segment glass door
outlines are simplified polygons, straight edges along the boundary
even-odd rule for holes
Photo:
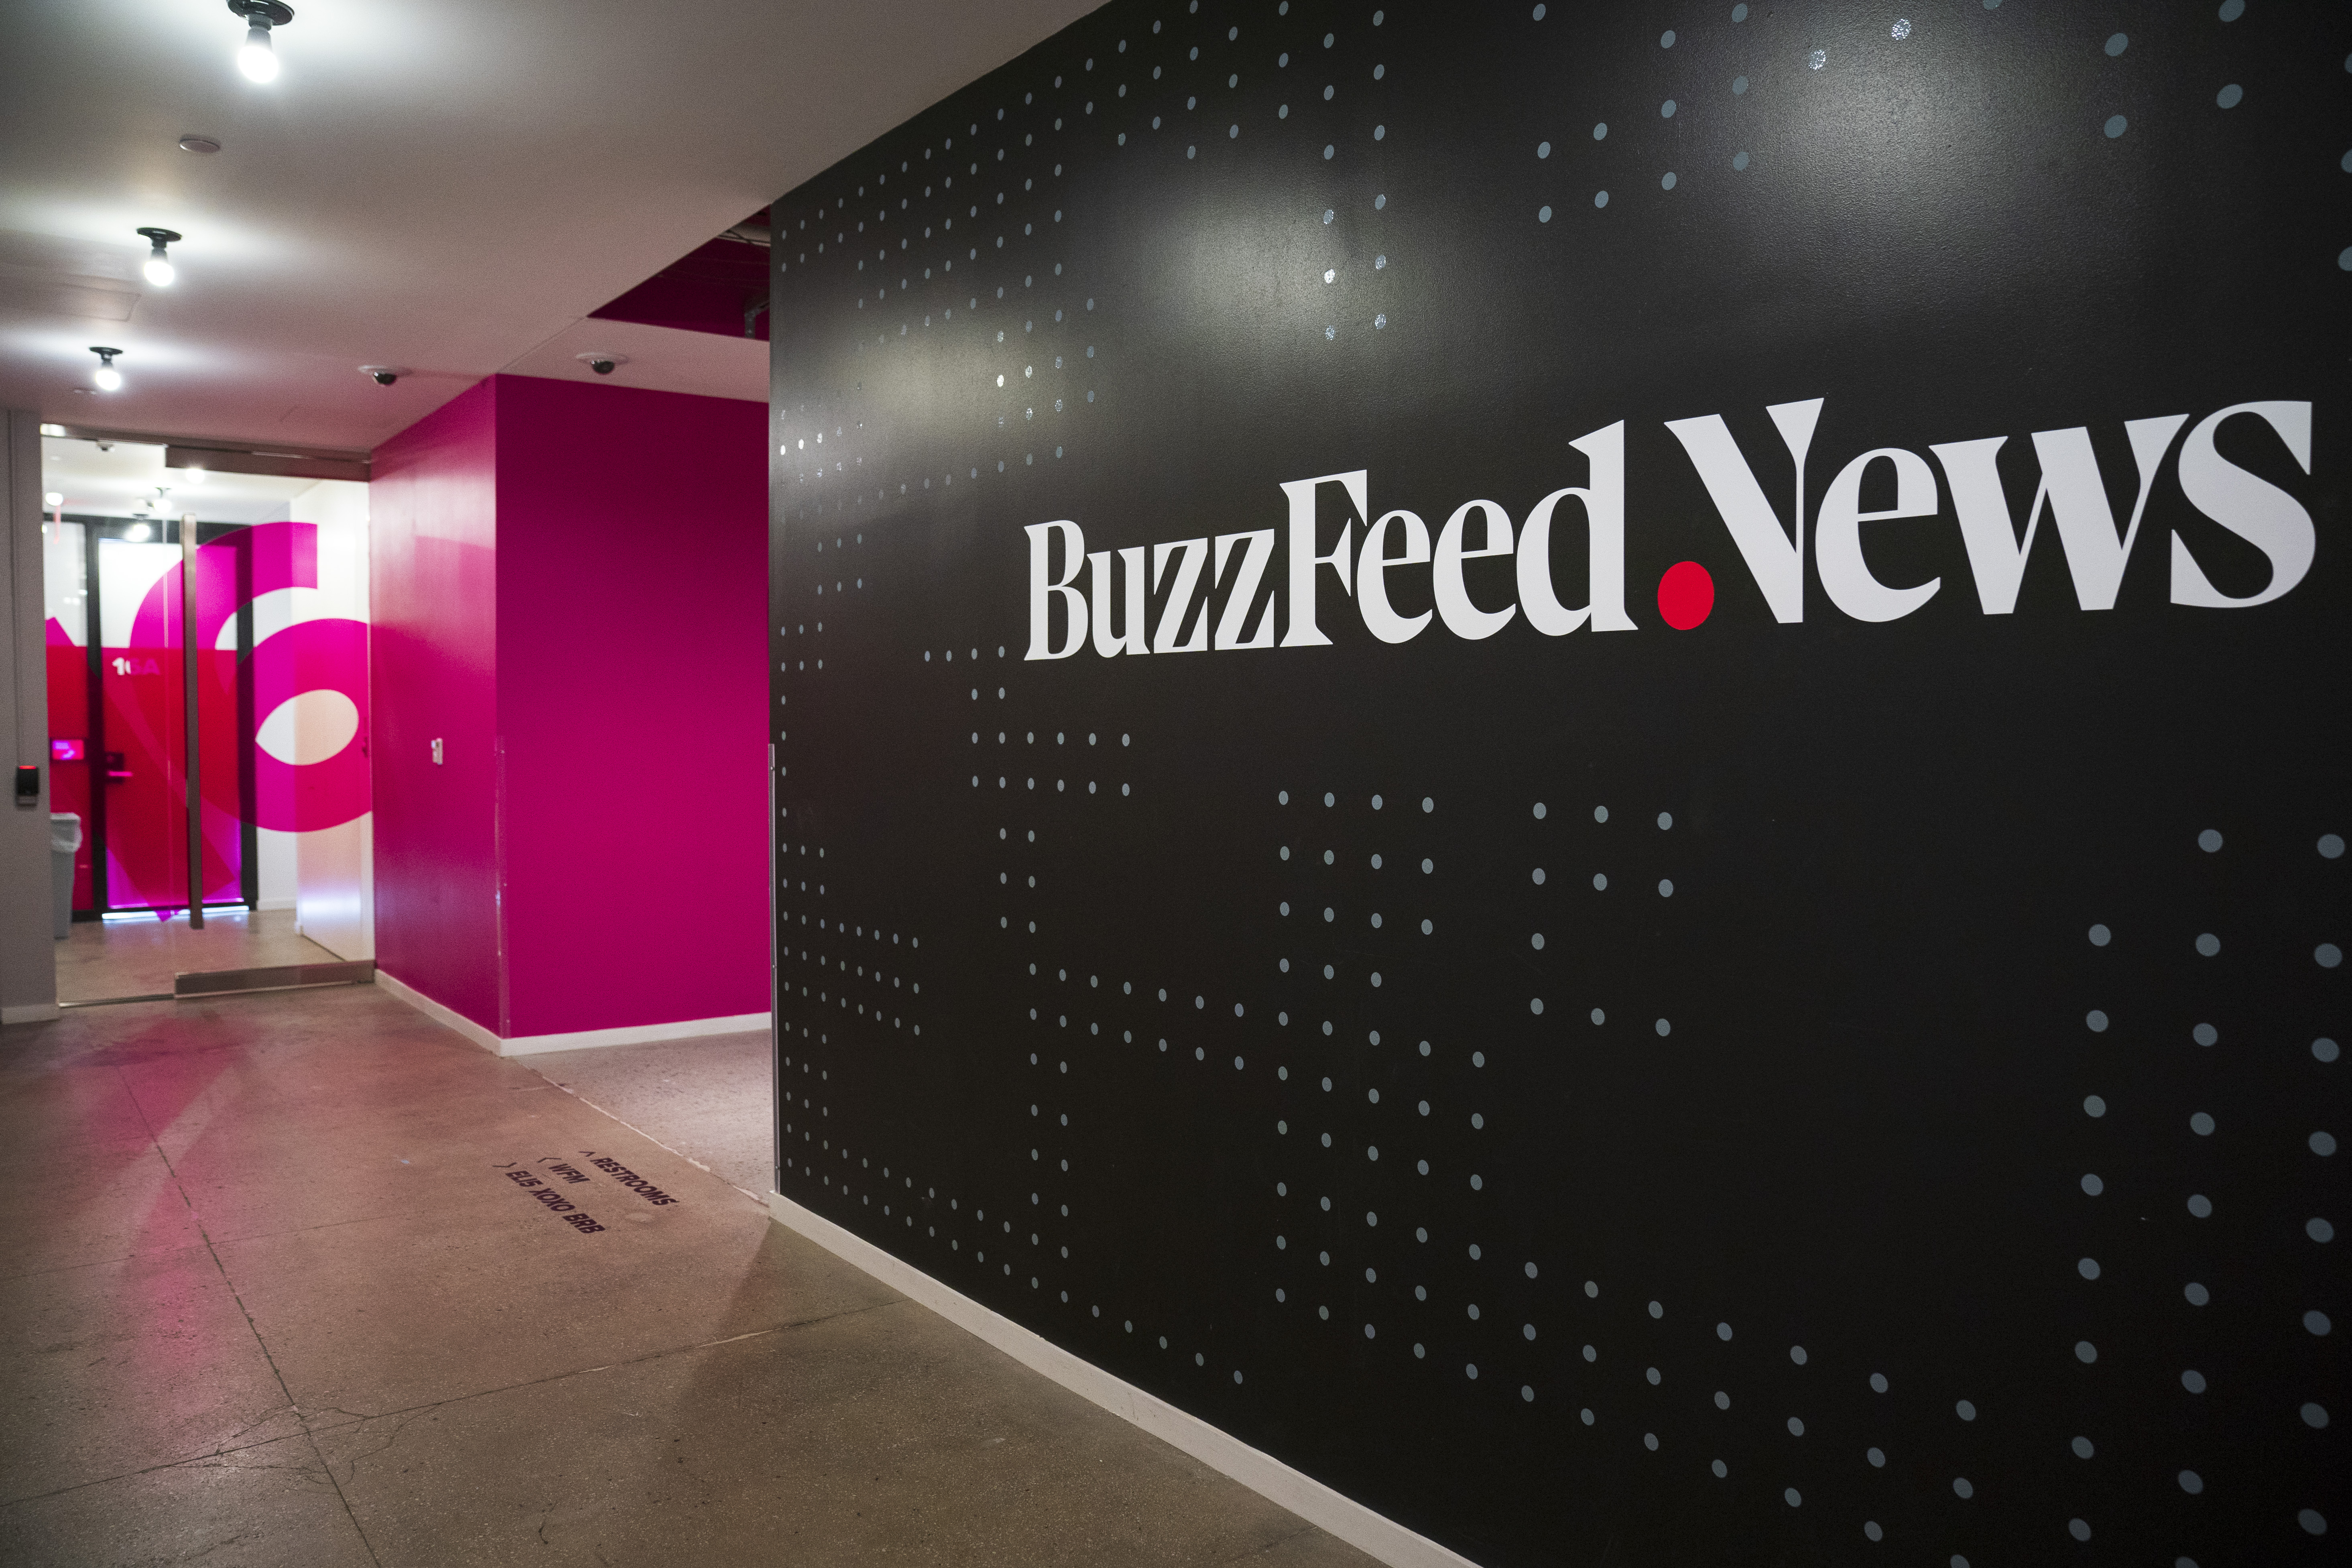
[[[186,624],[181,520],[53,516],[45,539],[54,842],[76,838],[69,919],[113,927],[60,952],[60,996],[68,1001],[170,994],[181,973],[239,964],[231,931],[200,944],[205,915],[244,917],[256,908],[253,798],[257,790],[251,605],[229,596],[249,559],[244,525],[195,523],[198,613],[192,637]],[[196,700],[197,878],[191,879],[189,712],[190,674]]]
[[[47,524],[48,688],[55,810],[79,817],[72,908],[96,913],[187,910],[191,901],[187,808],[187,659],[178,521],[59,517]],[[201,899],[205,905],[251,907],[250,801],[256,788],[250,604],[225,613],[200,612],[194,649],[203,811]],[[242,525],[198,523],[200,606],[207,577],[233,587]]]
[[[63,518],[60,512],[46,520],[43,528],[47,683],[48,714],[53,845],[72,845],[71,876],[67,900],[68,916],[93,911],[101,904],[96,891],[97,845],[103,834],[98,819],[107,797],[100,700],[100,653],[91,637],[88,576],[93,553],[89,522]]]
[[[314,983],[282,972],[362,964],[372,956],[363,484],[165,468],[163,447],[100,439],[47,437],[43,451],[51,493],[44,536],[56,884],[67,895],[57,934],[59,1000],[73,1004]],[[244,521],[185,519],[191,500]]]

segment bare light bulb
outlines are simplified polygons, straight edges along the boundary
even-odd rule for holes
[[[182,470],[183,482],[189,486],[201,486],[205,481],[207,471],[198,467]]]
[[[93,379],[95,384],[100,391],[112,392],[120,390],[123,383],[121,374],[110,364],[101,366],[94,373]]]
[[[277,79],[279,69],[268,26],[257,25],[251,27],[237,55],[237,64],[242,74],[255,83],[269,83]]]
[[[151,530],[148,523],[142,521],[133,523],[125,530],[125,538],[131,542],[143,542],[151,537]]]
[[[47,492],[44,497],[45,509],[54,511],[61,510],[65,499],[61,492]]]
[[[171,286],[175,278],[175,269],[169,257],[167,247],[184,237],[179,232],[161,226],[142,226],[135,231],[151,242],[151,252],[143,266],[143,275],[150,285],[160,288]]]

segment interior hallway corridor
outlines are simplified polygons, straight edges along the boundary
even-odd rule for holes
[[[749,1563],[1364,1563],[1361,1553],[1033,1372],[771,1221],[754,1198],[768,1158],[766,1041],[759,1037],[497,1059],[372,987],[94,1008],[0,1032],[0,1155],[11,1190],[0,1245],[0,1563],[378,1565]],[[630,1171],[677,1201],[654,1205],[593,1161]]]

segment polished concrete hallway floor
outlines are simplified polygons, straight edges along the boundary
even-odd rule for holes
[[[602,1047],[529,1056],[524,1064],[543,1077],[715,1173],[748,1195],[761,1197],[774,1187],[774,1145],[771,1112],[774,1072],[768,1034],[763,1030],[621,1047]]]
[[[83,1003],[121,997],[170,995],[176,974],[285,965],[336,963],[339,956],[297,931],[294,910],[207,910],[203,930],[193,930],[184,910],[161,919],[147,917],[73,923],[68,937],[55,942],[58,994],[62,1003]]]
[[[573,1086],[481,1051],[369,986],[119,1006],[0,1030],[0,1157],[11,1192],[0,1243],[0,1563],[381,1565],[748,1563],[1366,1563],[1359,1552],[1020,1365],[779,1226],[727,1175],[761,1144],[724,1146],[719,1107],[765,1083],[742,1039],[530,1059]],[[595,1108],[599,1092],[680,1149],[713,1138],[697,1164]],[[610,1158],[677,1199],[655,1206],[590,1162]]]

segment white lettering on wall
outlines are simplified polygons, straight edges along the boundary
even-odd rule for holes
[[[1071,521],[1026,525],[1029,542],[1030,638],[1025,659],[1056,659],[1074,656],[1086,640],[1088,611],[1083,593],[1072,585],[1084,562],[1083,531]],[[1063,602],[1067,643],[1056,650],[1051,647],[1048,635],[1053,603],[1058,598]],[[1050,542],[1058,533],[1063,539],[1064,572],[1058,579],[1049,577]]]
[[[1547,493],[1517,530],[1502,503],[1476,499],[1457,506],[1435,538],[1416,511],[1393,508],[1368,523],[1359,550],[1354,527],[1370,514],[1369,469],[1282,482],[1289,528],[1286,647],[1333,646],[1316,618],[1321,570],[1331,569],[1370,635],[1391,646],[1411,641],[1437,621],[1462,640],[1484,640],[1503,632],[1521,613],[1540,636],[1636,629],[1625,604],[1628,485],[1622,420],[1570,443],[1587,459],[1588,482]],[[1028,525],[1029,659],[1069,658],[1090,639],[1098,656],[1274,648],[1283,590],[1267,583],[1276,554],[1274,528],[1193,538],[1087,553],[1079,524],[1065,520]],[[2167,415],[2126,422],[2138,487],[2127,522],[2119,532],[2087,426],[2040,431],[2031,437],[2041,471],[2021,534],[1997,468],[2006,436],[1929,445],[1942,470],[1983,614],[2013,615],[2041,518],[2053,519],[2080,608],[2112,610],[2160,469],[2189,415]],[[2315,530],[2310,512],[2293,495],[2219,455],[2216,431],[2241,414],[2267,423],[2305,474],[2312,473],[2311,403],[2270,400],[2235,405],[2203,418],[2181,444],[2177,470],[2183,495],[2196,510],[2263,552],[2272,574],[2261,593],[2233,597],[2215,588],[2179,533],[2171,540],[2171,602],[2231,609],[2274,602],[2302,582],[2315,559]],[[1831,602],[1852,620],[1879,624],[1913,615],[1938,593],[1943,579],[1897,587],[1877,578],[1864,555],[1863,525],[1940,517],[1937,472],[1914,449],[1884,446],[1850,459],[1823,490],[1811,525],[1813,566]],[[1774,511],[1719,414],[1665,422],[1695,468],[1775,620],[1803,620],[1806,462],[1824,400],[1813,399],[1768,408],[1795,466],[1794,504],[1786,522]],[[1580,502],[1587,534],[1588,604],[1563,606],[1551,574],[1551,531],[1561,501]],[[1467,563],[1512,557],[1516,601],[1485,608],[1472,599]],[[1433,609],[1407,616],[1394,607],[1391,574],[1427,566]],[[1319,490],[1339,484],[1355,509],[1326,552],[1316,521]],[[1864,510],[1863,484],[1881,462],[1895,481],[1893,507]],[[1147,637],[1150,595],[1165,592],[1155,634]]]
[[[1147,552],[1144,547],[1130,547],[1118,551],[1124,584],[1124,633],[1115,629],[1110,552],[1090,553],[1093,639],[1096,653],[1106,658],[1124,653],[1142,655],[1150,653],[1147,629],[1145,559]]]
[[[1216,629],[1213,645],[1217,650],[1273,647],[1274,604],[1269,597],[1255,634],[1244,633],[1243,624],[1256,595],[1273,551],[1275,530],[1268,529],[1217,536],[1212,582],[1223,581],[1229,552],[1237,543],[1246,543],[1236,579]]]
[[[1181,645],[1175,640],[1183,628],[1208,548],[1208,540],[1203,537],[1158,544],[1154,548],[1152,584],[1155,592],[1168,582],[1168,567],[1171,558],[1177,562],[1174,581],[1160,621],[1152,650],[1158,654],[1206,650],[1209,619],[1205,603],[1193,637]]]
[[[1328,563],[1337,571],[1343,591],[1349,591],[1351,580],[1349,556],[1353,522],[1343,523],[1339,540],[1329,555],[1317,552],[1316,495],[1320,485],[1340,483],[1355,507],[1358,518],[1370,518],[1368,469],[1311,479],[1281,483],[1288,503],[1289,547],[1289,627],[1282,647],[1329,646],[1330,639],[1318,630],[1316,615],[1317,567]]]
[[[2128,524],[2119,539],[2086,426],[2035,433],[2032,438],[2042,471],[2021,538],[2016,532],[1994,461],[2006,437],[1938,445],[1932,447],[1944,468],[1984,614],[2012,614],[2022,574],[2045,503],[2055,520],[2080,607],[2086,610],[2112,609],[2146,506],[2165,454],[2187,416],[2168,416],[2129,421],[2126,427],[2137,470],[2138,492]]]
[[[1516,616],[1517,605],[1495,611],[1480,611],[1469,597],[1463,570],[1465,561],[1513,554],[1513,528],[1507,510],[1490,500],[1473,500],[1465,503],[1451,515],[1437,542],[1432,568],[1436,608],[1448,628],[1465,640],[1480,640],[1497,633]],[[1465,546],[1466,522],[1474,510],[1484,514],[1484,543],[1475,548]]]
[[[1411,617],[1400,616],[1392,608],[1387,594],[1384,574],[1391,566],[1426,564],[1431,559],[1430,537],[1424,522],[1412,511],[1396,510],[1384,514],[1369,528],[1359,563],[1358,604],[1367,629],[1384,643],[1400,644],[1416,636],[1433,620],[1432,611]],[[1402,547],[1401,554],[1388,553],[1391,523],[1400,524]]]
[[[1767,409],[1790,454],[1795,468],[1795,499],[1790,524],[1784,527],[1772,510],[1721,416],[1715,415],[1666,422],[1691,459],[1775,618],[1784,624],[1801,622],[1803,614],[1806,458],[1824,398],[1770,405]]]
[[[2176,604],[2215,608],[2252,606],[2277,599],[2301,582],[2313,562],[2315,544],[2314,524],[2307,511],[2288,494],[2220,456],[2214,446],[2215,434],[2222,423],[2236,415],[2252,415],[2270,424],[2305,474],[2311,473],[2311,403],[2272,401],[2238,404],[2209,416],[2191,430],[2179,459],[2179,475],[2184,495],[2200,512],[2261,549],[2270,561],[2271,581],[2260,594],[2243,597],[2224,596],[2210,584],[2177,531],[2172,537],[2170,599]]]
[[[1590,475],[1587,486],[1559,489],[1536,503],[1519,534],[1517,568],[1519,601],[1529,623],[1546,637],[1564,636],[1590,621],[1594,632],[1636,629],[1624,609],[1624,524],[1625,499],[1624,423],[1620,421],[1570,443],[1589,458]],[[1558,503],[1571,497],[1582,502],[1588,532],[1588,605],[1571,611],[1559,604],[1550,574],[1550,531]]]
[[[1903,448],[1885,447],[1866,452],[1847,464],[1824,490],[1815,528],[1816,565],[1823,587],[1833,604],[1853,618],[1867,622],[1886,622],[1914,613],[1939,590],[1941,578],[1907,588],[1891,588],[1875,578],[1865,563],[1861,543],[1860,523],[1936,516],[1938,487],[1926,459]],[[1864,511],[1860,509],[1860,488],[1871,463],[1883,460],[1893,465],[1896,484],[1895,504],[1891,510]]]

